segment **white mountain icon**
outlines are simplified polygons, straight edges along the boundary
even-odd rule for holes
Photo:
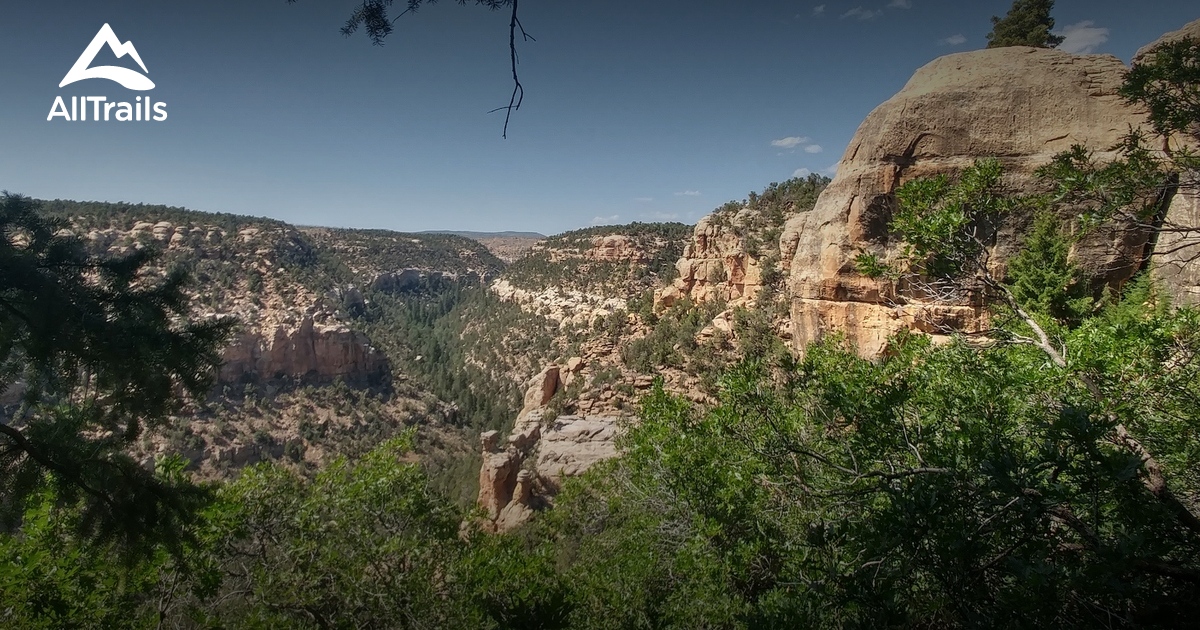
[[[59,84],[60,88],[78,81],[96,78],[108,79],[118,83],[127,89],[140,91],[151,90],[156,86],[149,78],[133,70],[117,66],[103,66],[89,67],[103,46],[107,44],[118,59],[128,54],[147,73],[149,73],[132,42],[121,43],[110,25],[105,23]]]

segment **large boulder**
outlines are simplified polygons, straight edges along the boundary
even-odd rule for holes
[[[1094,150],[1102,160],[1132,125],[1142,125],[1145,116],[1117,95],[1126,67],[1115,57],[1104,55],[1077,56],[1054,50],[1013,46],[944,56],[921,68],[899,93],[875,109],[864,121],[843,156],[837,175],[813,209],[787,221],[780,243],[792,305],[793,344],[800,349],[830,331],[842,331],[864,356],[877,356],[885,350],[888,337],[901,329],[920,330],[937,335],[953,330],[978,330],[986,325],[986,312],[981,304],[965,301],[953,303],[932,302],[895,283],[870,279],[856,272],[854,261],[861,252],[873,252],[890,261],[898,256],[898,244],[887,235],[898,186],[914,178],[959,172],[981,157],[999,157],[1013,186],[1031,191],[1036,187],[1033,171],[1076,143]],[[1121,231],[1116,237],[1090,239],[1076,246],[1075,258],[1101,282],[1118,284],[1136,271],[1149,235],[1143,231]],[[1006,259],[1014,253],[1032,217],[1012,216],[998,229],[989,246],[994,272],[1002,274]]]
[[[1179,30],[1167,33],[1155,41],[1139,49],[1132,60],[1133,65],[1138,65],[1146,61],[1155,48],[1166,43],[1178,41],[1187,38],[1200,40],[1200,18],[1189,23]]]

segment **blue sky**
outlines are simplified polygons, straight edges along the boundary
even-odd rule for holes
[[[522,0],[522,21],[537,41],[522,45],[520,70],[527,97],[503,140],[503,115],[485,113],[508,100],[507,15],[446,0],[401,19],[384,47],[337,33],[356,0],[269,0],[26,2],[5,1],[0,16],[0,188],[36,197],[160,203],[207,211],[269,216],[300,224],[398,229],[528,230],[552,233],[601,222],[672,220],[693,222],[717,206],[799,172],[829,172],[866,114],[901,88],[915,69],[940,55],[983,47],[991,15],[1005,13],[1010,0],[825,0],[798,2],[739,0]],[[136,94],[100,78],[58,88],[59,82],[104,22],[136,47],[156,84],[151,97],[168,105],[169,119],[158,124],[45,121],[56,95],[97,95],[132,102]],[[1195,0],[1058,0],[1055,15],[1073,50],[1113,54],[1127,61],[1138,47],[1200,16]]]

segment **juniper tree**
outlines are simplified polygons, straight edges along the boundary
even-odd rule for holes
[[[185,533],[180,524],[207,493],[176,476],[157,475],[131,458],[128,449],[145,431],[161,425],[186,397],[204,398],[219,362],[218,345],[231,326],[224,320],[189,322],[183,272],[159,273],[149,267],[156,254],[146,249],[115,257],[89,255],[82,240],[65,230],[65,224],[41,216],[35,201],[5,192],[0,198],[0,390],[13,399],[0,413],[0,515],[9,526],[17,524],[29,496],[49,486],[58,502],[79,507],[78,531],[86,536],[137,547],[157,540],[174,546]]]

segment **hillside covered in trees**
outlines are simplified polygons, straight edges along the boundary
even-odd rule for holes
[[[1200,141],[1200,20],[1140,51],[1133,64],[1053,50],[1048,2],[1021,2],[996,22],[992,48],[934,61],[864,121],[835,178],[797,177],[721,207],[697,225],[645,224],[591,228],[546,238],[509,265],[476,241],[452,235],[294,227],[281,222],[160,207],[33,200],[6,192],[0,199],[0,618],[3,627],[456,628],[1176,628],[1192,626],[1200,610]],[[1015,120],[1007,106],[1040,115]]]

